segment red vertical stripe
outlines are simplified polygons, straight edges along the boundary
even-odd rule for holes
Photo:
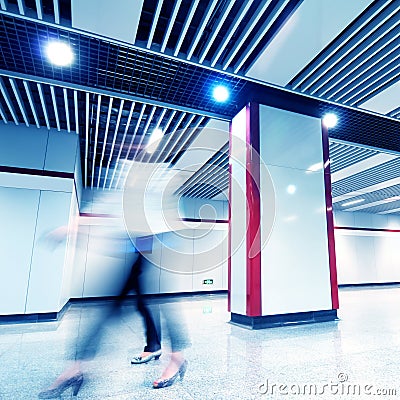
[[[231,237],[232,233],[231,228],[231,202],[232,190],[231,186],[232,178],[232,167],[229,163],[229,176],[228,199],[228,278],[227,276],[228,282],[228,311],[231,312],[231,253]],[[229,157],[231,156],[232,128],[232,122],[230,125],[230,134],[229,153]]]
[[[335,248],[334,230],[331,189],[331,178],[329,158],[329,151],[328,130],[322,123],[322,141],[323,151],[324,173],[325,192],[326,212],[327,225],[328,245],[329,261],[330,273],[331,291],[332,309],[339,309],[338,289]]]
[[[247,202],[246,211],[247,222],[246,241],[247,252],[246,269],[246,316],[262,316],[261,306],[262,302],[261,287],[261,251],[260,220],[261,216],[260,209],[260,175],[259,152],[259,105],[255,103],[249,103],[246,108],[246,198]],[[253,258],[249,253],[252,248]]]

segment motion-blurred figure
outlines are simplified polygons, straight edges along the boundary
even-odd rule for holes
[[[143,271],[145,253],[139,252],[137,258],[133,264],[129,275],[121,287],[117,299],[108,306],[101,317],[78,340],[76,357],[72,365],[63,371],[49,388],[39,393],[39,398],[43,399],[58,398],[65,390],[72,388],[73,396],[77,395],[83,382],[85,361],[91,360],[95,355],[98,349],[102,334],[110,319],[116,316],[128,294],[133,290],[137,293],[137,307],[143,318],[147,342],[143,352],[138,356],[132,357],[131,364],[137,364],[146,363],[161,356],[161,336],[159,308],[155,307],[150,308],[143,297],[145,290],[142,286],[140,277]],[[133,241],[140,237],[156,234],[168,230],[179,228],[177,204],[172,195],[172,191],[163,191],[159,185],[161,181],[166,185],[171,181],[166,174],[166,168],[161,168],[158,175],[141,165],[145,168],[139,168],[133,171],[135,179],[129,182],[124,194],[124,222],[130,236]],[[160,306],[164,316],[168,333],[170,337],[171,349],[170,361],[159,378],[153,382],[153,388],[161,388],[169,386],[175,383],[180,376],[182,380],[188,367],[182,351],[190,345],[184,321],[176,303],[168,303]],[[61,227],[49,234],[49,239],[56,242],[67,233],[67,228]],[[151,214],[158,208],[163,208],[160,214]],[[114,223],[123,213],[118,213],[117,218],[112,219]],[[127,215],[127,210],[133,211]],[[124,225],[119,221],[120,226]]]

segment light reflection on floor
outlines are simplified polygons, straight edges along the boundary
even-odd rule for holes
[[[130,358],[141,351],[143,344],[143,328],[139,315],[135,313],[133,302],[124,307],[120,320],[106,327],[99,353],[89,365],[84,384],[77,399],[140,399],[197,400],[282,398],[287,399],[360,399],[375,397],[390,399],[400,395],[400,384],[398,380],[398,368],[400,360],[400,285],[387,287],[349,288],[340,290],[339,321],[315,324],[291,326],[253,331],[230,324],[225,295],[206,295],[180,298],[189,329],[193,346],[185,352],[190,365],[184,380],[168,388],[157,390],[152,389],[152,381],[158,377],[167,361],[166,352],[159,360],[143,365],[130,365]],[[76,337],[83,323],[90,323],[103,305],[99,303],[72,304],[60,322],[47,322],[0,325],[0,400],[33,400],[64,368]],[[69,389],[63,394],[62,399],[73,398]],[[168,339],[162,343],[168,349]]]

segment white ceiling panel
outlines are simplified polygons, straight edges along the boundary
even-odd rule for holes
[[[202,131],[175,165],[175,168],[189,170],[195,172],[223,146],[229,141],[229,123],[225,121],[211,120]]]
[[[286,86],[293,77],[306,65],[355,18],[373,1],[369,0],[359,0],[355,1],[341,0],[330,1],[326,0],[305,0],[290,18],[253,65],[246,75],[253,78],[282,86]]]
[[[115,1],[105,0],[72,0],[71,6],[72,16],[72,27],[80,29],[125,42],[134,43],[143,4],[143,0],[119,0]]]
[[[379,93],[375,96],[359,106],[361,108],[383,114],[387,114],[399,106],[400,94],[400,81],[395,84],[391,86]]]

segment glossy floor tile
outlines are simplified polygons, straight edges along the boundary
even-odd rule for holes
[[[206,295],[176,298],[188,325],[192,346],[185,352],[189,365],[184,380],[168,388],[154,390],[151,382],[158,377],[168,360],[168,336],[163,328],[164,355],[158,360],[142,365],[130,365],[130,358],[140,353],[143,345],[143,326],[133,301],[129,300],[118,317],[102,325],[103,335],[96,357],[86,365],[84,383],[76,399],[126,400],[137,399],[199,400],[280,398],[285,399],[335,399],[396,398],[400,396],[400,384],[398,380],[398,367],[400,363],[400,286],[349,288],[340,290],[339,321],[314,324],[289,326],[260,330],[250,330],[231,324],[225,295]],[[51,384],[74,357],[78,337],[98,318],[105,306],[104,302],[87,302],[82,304],[73,303],[59,322],[0,324],[0,400],[21,400],[36,399],[39,392]],[[62,399],[73,398],[70,388],[62,394]]]

